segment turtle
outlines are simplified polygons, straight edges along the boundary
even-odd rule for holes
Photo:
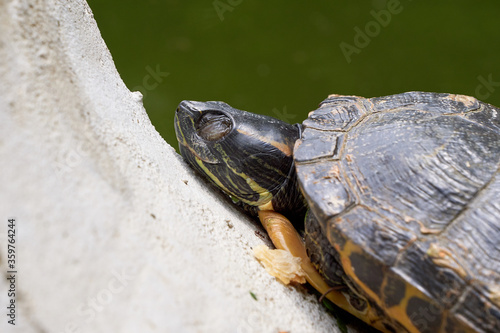
[[[500,109],[466,95],[428,92],[407,92],[388,96],[368,98],[331,94],[300,124],[290,124],[277,119],[236,109],[223,102],[182,101],[177,108],[174,122],[181,155],[198,172],[230,196],[250,214],[258,216],[277,248],[285,249],[301,259],[307,281],[339,306],[383,332],[500,332]]]

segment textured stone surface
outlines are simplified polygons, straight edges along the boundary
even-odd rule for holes
[[[174,151],[154,129],[143,107],[140,94],[130,92],[121,80],[86,2],[74,0],[62,1],[40,1],[0,0],[0,219],[0,266],[3,277],[6,271],[7,219],[14,216],[17,221],[17,262],[16,327],[6,324],[7,280],[0,281],[1,332],[276,332],[332,332],[334,323],[311,296],[305,296],[293,288],[283,286],[264,271],[251,254],[251,247],[264,242],[253,234],[256,229],[249,220],[226,205],[197,179]],[[257,301],[250,296],[251,291],[258,297]]]

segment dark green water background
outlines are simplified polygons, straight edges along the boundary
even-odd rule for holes
[[[177,148],[173,125],[174,111],[181,100],[222,100],[237,108],[274,116],[293,123],[300,122],[330,93],[351,94],[370,97],[415,90],[460,93],[475,96],[491,104],[500,105],[500,1],[420,1],[416,0],[330,1],[288,1],[212,0],[174,1],[88,0],[104,39],[110,49],[119,72],[129,89],[143,91],[145,107],[155,127],[170,144]],[[347,58],[341,48],[342,42],[358,49]],[[358,31],[367,36],[364,40]]]

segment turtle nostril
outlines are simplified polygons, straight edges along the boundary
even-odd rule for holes
[[[184,100],[179,103],[179,104],[176,112],[183,113],[191,114],[195,114],[199,112],[197,103],[200,104],[199,102],[190,101],[186,100]]]

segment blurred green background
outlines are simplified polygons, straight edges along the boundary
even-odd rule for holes
[[[106,1],[88,0],[103,36],[112,54],[117,68],[130,90],[141,90],[144,96],[144,104],[153,124],[163,137],[177,149],[173,123],[176,106],[182,100],[222,100],[239,109],[275,116],[291,123],[300,122],[330,93],[351,94],[370,97],[415,90],[460,93],[475,96],[489,103],[500,105],[500,1],[419,1],[415,0],[331,1],[292,1],[208,0],[204,1],[146,0],[141,2],[132,0]]]

